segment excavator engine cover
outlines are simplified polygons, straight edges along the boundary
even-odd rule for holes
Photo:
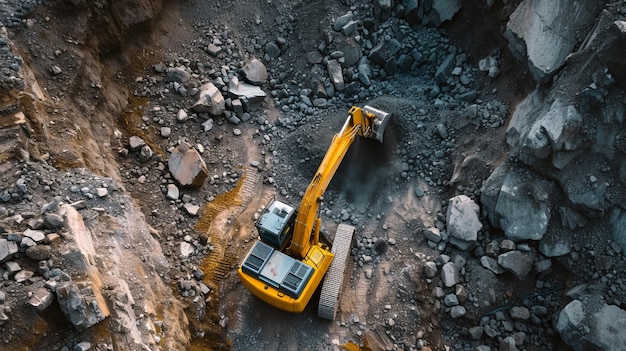
[[[371,134],[367,135],[367,136],[375,139],[382,143],[383,141],[384,131],[390,118],[391,114],[366,105],[363,109],[366,113],[375,115],[375,117],[371,125],[372,131],[371,129]]]

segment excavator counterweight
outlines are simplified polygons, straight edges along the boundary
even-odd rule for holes
[[[355,228],[344,224],[339,225],[332,249],[319,241],[319,235],[321,220],[318,215],[321,199],[343,158],[357,135],[375,139],[382,143],[385,130],[391,115],[368,105],[362,108],[354,106],[348,111],[348,116],[340,132],[335,135],[297,210],[293,207],[278,200],[272,202],[256,223],[260,238],[254,244],[238,269],[238,274],[243,284],[256,296],[275,307],[291,312],[302,312],[316,289],[323,281],[318,312],[320,317],[333,320],[336,314],[341,287],[352,238]]]

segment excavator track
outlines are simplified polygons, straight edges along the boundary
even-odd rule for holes
[[[356,229],[352,226],[344,224],[340,224],[337,229],[331,251],[335,256],[330,266],[323,282],[318,309],[318,316],[325,319],[334,320],[337,312],[339,295],[342,287],[353,234]]]

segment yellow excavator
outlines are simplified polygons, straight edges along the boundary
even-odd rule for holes
[[[256,223],[259,236],[238,269],[238,274],[244,286],[263,301],[283,310],[296,313],[302,312],[320,283],[324,281],[320,295],[318,314],[322,318],[334,320],[337,311],[339,295],[343,281],[345,268],[355,227],[344,224],[339,224],[331,249],[320,241],[320,233],[321,219],[319,215],[319,208],[322,196],[349,148],[357,135],[375,139],[382,143],[384,130],[391,116],[390,114],[369,106],[361,108],[354,106],[349,110],[348,116],[340,132],[335,135],[297,210],[293,207],[275,199],[265,210]]]

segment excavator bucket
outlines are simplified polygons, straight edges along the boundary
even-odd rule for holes
[[[374,115],[374,118],[370,125],[371,131],[367,136],[375,139],[382,143],[383,141],[384,131],[391,116],[391,114],[375,108],[366,105],[363,109],[366,114]]]

